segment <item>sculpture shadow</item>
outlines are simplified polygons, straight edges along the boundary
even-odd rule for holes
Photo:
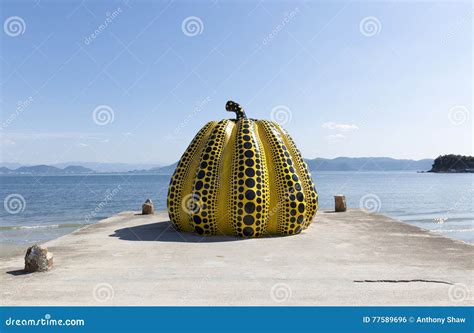
[[[219,242],[237,241],[244,240],[243,238],[228,236],[203,236],[196,234],[185,232],[180,232],[175,229],[170,221],[165,221],[118,229],[113,232],[115,233],[108,236],[112,237],[116,237],[121,240],[134,241],[147,241],[170,242],[208,243]]]

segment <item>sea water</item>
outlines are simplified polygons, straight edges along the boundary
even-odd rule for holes
[[[52,239],[125,210],[140,210],[143,202],[148,198],[152,199],[157,210],[166,209],[166,196],[170,176],[162,175],[111,174],[94,174],[88,175],[53,176],[0,176],[0,197],[3,203],[0,215],[0,244],[23,245]],[[474,174],[442,174],[407,172],[314,172],[313,176],[319,195],[320,209],[334,209],[334,194],[345,194],[348,207],[365,209],[368,213],[380,213],[458,240],[474,243]]]

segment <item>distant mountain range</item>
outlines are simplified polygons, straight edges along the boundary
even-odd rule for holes
[[[84,162],[70,162],[68,163],[64,163],[54,164],[55,167],[62,168],[73,165],[76,166],[80,166],[91,169],[97,172],[102,173],[107,173],[111,172],[114,173],[127,172],[133,170],[147,170],[158,167],[163,166],[163,164],[129,163],[106,163]]]
[[[80,166],[68,166],[64,168],[59,168],[54,166],[44,165],[38,165],[34,166],[24,166],[14,169],[13,170],[5,167],[0,167],[0,174],[5,174],[28,175],[32,174],[53,175],[81,174],[88,174],[95,173],[95,171],[91,169]]]
[[[177,163],[165,166],[154,166],[149,164],[99,163],[86,162],[86,163],[75,162],[74,164],[67,163],[52,165],[19,166],[15,168],[4,166],[7,165],[12,166],[14,163],[6,164],[4,162],[0,168],[0,174],[34,174],[57,175],[80,174],[105,173],[157,174],[162,175],[171,175],[176,167]],[[340,157],[332,159],[318,158],[305,160],[311,171],[416,171],[423,171],[430,170],[433,164],[433,159],[412,160],[406,159],[396,159],[384,157],[377,157],[373,158],[369,157],[354,158],[346,157]]]
[[[93,170],[95,172],[102,173],[106,173],[127,172],[131,170],[147,170],[161,166],[163,164],[156,164],[134,163],[107,163],[85,162],[70,162],[66,163],[60,163],[49,165],[56,168],[63,169],[70,166],[79,166]],[[15,170],[21,167],[35,167],[39,165],[24,165],[17,163],[11,163],[5,162],[0,164],[0,171],[3,168],[7,168],[11,170]]]
[[[310,160],[306,159],[308,166],[311,171],[419,171],[428,170],[432,167],[433,159],[412,160],[408,159],[397,159],[385,157],[363,157],[357,158],[340,157],[332,159],[318,158]]]

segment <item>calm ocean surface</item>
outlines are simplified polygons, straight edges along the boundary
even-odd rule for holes
[[[126,210],[140,210],[145,198],[152,198],[156,209],[166,209],[166,199],[169,176],[155,175],[115,175],[62,176],[0,176],[1,185],[0,196],[4,203],[0,215],[0,244],[22,245],[49,240],[65,234],[83,226]],[[378,212],[465,242],[474,243],[474,174],[440,174],[405,172],[321,172],[312,174],[320,197],[320,207],[333,209],[334,203],[333,194],[345,194],[349,207],[360,208]]]

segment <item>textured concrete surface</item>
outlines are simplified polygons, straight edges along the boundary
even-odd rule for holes
[[[54,255],[54,269],[45,273],[23,274],[23,255],[0,261],[1,304],[6,305],[473,305],[474,247],[379,215],[371,215],[354,209],[344,213],[318,213],[314,224],[301,235],[286,237],[244,240],[228,237],[203,237],[175,232],[171,227],[165,212],[144,216],[131,212],[125,212],[44,244]]]

